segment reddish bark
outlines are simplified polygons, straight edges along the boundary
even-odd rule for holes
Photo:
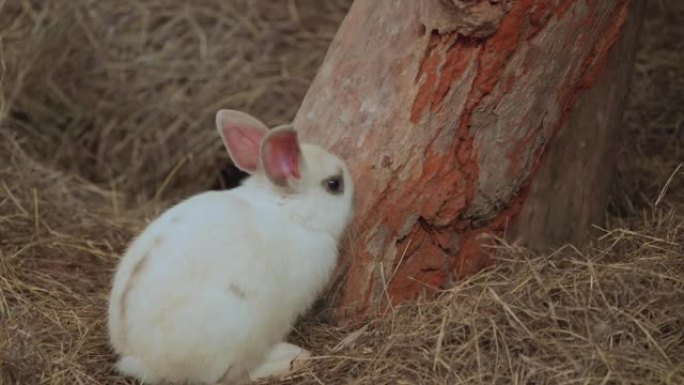
[[[598,1],[575,0],[459,1],[398,2],[391,0],[356,0],[340,28],[294,122],[306,140],[318,142],[347,159],[357,184],[358,212],[342,261],[338,283],[332,299],[340,309],[339,315],[364,313],[381,309],[389,300],[408,300],[424,289],[441,288],[491,263],[480,243],[482,235],[512,233],[533,247],[544,247],[568,241],[579,241],[604,210],[607,182],[612,163],[609,147],[616,134],[634,49],[640,3],[626,0]],[[581,147],[590,150],[584,159],[576,160]],[[598,139],[587,145],[587,137]],[[582,185],[582,173],[588,176]]]

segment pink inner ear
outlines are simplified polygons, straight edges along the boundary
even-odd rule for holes
[[[236,166],[244,171],[251,173],[256,172],[259,162],[259,150],[261,141],[267,132],[259,127],[254,127],[247,125],[229,123],[222,127],[224,140],[232,159]]]
[[[265,172],[274,183],[281,185],[285,185],[288,179],[300,179],[300,151],[296,132],[292,130],[285,130],[280,132],[274,133],[267,138],[262,149],[262,156]]]

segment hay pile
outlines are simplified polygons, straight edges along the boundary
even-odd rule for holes
[[[215,185],[219,178],[221,146],[213,130],[213,113],[223,105],[246,110],[274,125],[289,120],[294,114],[348,5],[349,0],[233,1],[198,0],[191,2],[156,0],[137,2],[9,0],[0,3],[0,384],[133,384],[110,371],[114,359],[106,344],[105,310],[111,272],[127,242],[149,219],[176,200]],[[383,320],[339,329],[305,320],[294,338],[318,354],[310,369],[280,383],[324,384],[481,384],[605,383],[684,384],[684,193],[683,146],[684,67],[684,5],[674,0],[651,4],[640,51],[616,179],[607,216],[609,225],[603,236],[581,251],[568,247],[552,255],[538,256],[504,243],[495,251],[501,260],[497,267],[457,286],[439,298],[396,309]]]

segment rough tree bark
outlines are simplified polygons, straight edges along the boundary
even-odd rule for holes
[[[626,94],[643,4],[637,0],[428,0],[422,1],[356,0],[341,26],[294,122],[302,137],[332,149],[348,161],[357,185],[357,218],[351,230],[331,297],[341,316],[365,314],[384,308],[389,300],[396,302],[412,298],[424,289],[442,288],[490,263],[480,243],[483,234],[510,235],[532,247],[543,248],[565,242],[582,242],[591,223],[601,223],[613,160],[612,147],[621,124],[621,112]]]

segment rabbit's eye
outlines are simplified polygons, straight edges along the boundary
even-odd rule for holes
[[[322,182],[323,186],[329,193],[334,195],[338,195],[342,193],[344,188],[343,184],[343,180],[341,176],[337,175],[324,179]]]

